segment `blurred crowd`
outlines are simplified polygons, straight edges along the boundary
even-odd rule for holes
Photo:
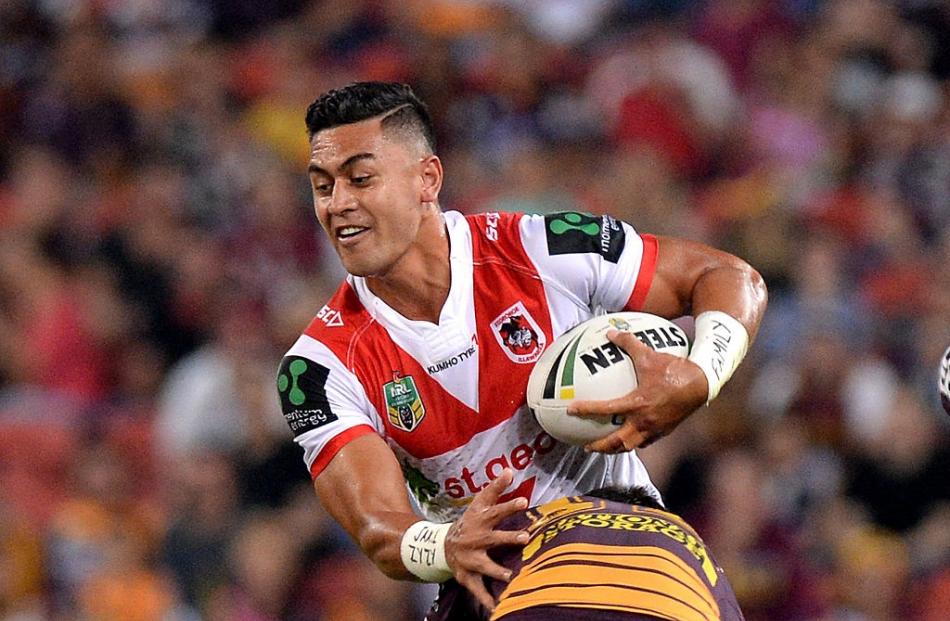
[[[278,360],[336,287],[343,272],[314,220],[305,169],[308,151],[302,114],[311,100],[328,88],[367,79],[408,81],[432,109],[447,177],[442,207],[464,211],[574,209],[613,214],[645,232],[689,237],[734,252],[763,272],[772,299],[761,333],[745,363],[717,401],[642,455],[670,506],[693,522],[724,566],[750,621],[938,621],[950,610],[950,420],[941,411],[935,386],[938,357],[950,342],[950,4],[940,0],[312,0],[8,0],[0,3],[0,620],[397,621],[420,618],[432,590],[390,581],[372,567],[320,507],[279,411],[274,381]]]

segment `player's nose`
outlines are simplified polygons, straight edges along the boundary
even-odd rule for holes
[[[346,184],[340,183],[336,183],[334,187],[328,203],[328,213],[331,215],[338,215],[354,209],[357,205],[355,194],[346,187]]]

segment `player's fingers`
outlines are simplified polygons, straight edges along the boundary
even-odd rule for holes
[[[619,452],[622,447],[622,443],[615,433],[611,434],[590,443],[585,446],[585,450],[592,452],[596,452],[610,454]]]
[[[623,396],[604,400],[577,400],[569,403],[566,414],[581,417],[611,417],[619,414],[625,415],[644,405],[644,397],[635,389],[631,392]]]
[[[509,468],[505,468],[494,480],[490,481],[488,485],[475,495],[470,506],[486,506],[495,505],[503,492],[512,483],[513,477],[513,471]]]
[[[493,505],[486,508],[483,514],[491,526],[493,526],[503,519],[527,508],[528,502],[526,498],[522,497],[518,497],[511,500]]]
[[[511,570],[495,562],[484,551],[478,555],[472,569],[479,574],[504,582],[508,582],[511,578],[512,573]]]
[[[481,575],[471,572],[465,572],[464,575],[458,577],[457,581],[468,589],[479,603],[482,606],[489,612],[494,610],[495,606],[495,601],[486,588],[482,579]]]
[[[527,543],[530,537],[528,531],[509,531],[497,530],[492,532],[489,538],[487,548],[506,545],[523,545]]]
[[[627,396],[604,400],[579,400],[571,402],[568,406],[567,411],[567,415],[582,417],[589,417],[593,416],[606,417],[612,416],[624,410],[624,401]]]
[[[632,333],[624,331],[612,329],[607,331],[606,335],[609,340],[620,347],[635,360],[652,351],[654,351]]]
[[[641,431],[632,425],[625,424],[618,430],[600,439],[586,445],[586,449],[593,452],[612,453],[625,452],[641,446],[646,439],[646,435]]]

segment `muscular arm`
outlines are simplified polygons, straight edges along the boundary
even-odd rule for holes
[[[393,452],[380,436],[369,434],[354,439],[341,449],[315,481],[315,490],[323,506],[344,528],[382,572],[393,579],[412,580],[418,579],[403,564],[400,549],[403,535],[410,526],[422,519],[413,510],[408,499],[404,476]],[[510,571],[489,558],[487,550],[496,545],[524,545],[528,534],[520,531],[495,531],[495,526],[504,518],[527,507],[527,500],[520,497],[500,503],[500,495],[512,481],[512,473],[507,469],[477,494],[461,517],[453,523],[445,543],[446,559],[457,581],[470,590],[486,608],[491,609],[494,603],[484,586],[482,576],[507,581]]]
[[[644,311],[670,318],[689,314],[695,316],[707,311],[721,311],[743,325],[751,341],[757,333],[767,302],[766,288],[760,275],[744,261],[732,255],[692,241],[661,236],[658,240],[659,248],[655,275],[643,307]],[[625,422],[617,431],[588,445],[590,451],[619,452],[646,445],[669,433],[683,420],[708,400],[710,384],[702,368],[692,361],[652,351],[630,333],[617,333],[609,338],[631,355],[636,369],[639,387],[627,395],[610,400],[573,402],[568,413],[583,416],[626,416]]]
[[[767,293],[763,278],[748,263],[735,256],[696,242],[676,238],[658,237],[659,248],[655,276],[644,305],[644,311],[671,318],[688,314],[696,316],[707,310],[719,310],[735,318],[746,328],[751,341],[755,339],[767,302]]]
[[[322,505],[353,538],[368,557],[390,578],[407,580],[416,579],[403,565],[400,555],[400,541],[406,529],[421,518],[415,514],[408,500],[404,477],[395,456],[383,439],[373,433],[358,437],[344,446],[315,480],[314,486]]]

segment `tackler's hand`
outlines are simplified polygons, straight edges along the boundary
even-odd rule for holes
[[[621,416],[626,418],[619,429],[605,437],[590,443],[585,448],[592,451],[608,453],[622,452],[645,446],[668,434],[683,420],[706,402],[709,387],[706,378],[699,366],[687,359],[654,351],[629,332],[610,330],[607,334],[609,340],[623,349],[632,359],[637,376],[638,387],[624,396],[606,400],[575,401],[568,407],[568,414],[582,417],[593,416],[608,417]]]
[[[490,548],[503,545],[524,545],[528,539],[528,533],[524,531],[495,530],[496,526],[505,518],[527,508],[528,502],[525,498],[520,497],[500,503],[501,496],[514,479],[511,469],[505,469],[501,474],[478,493],[463,514],[453,525],[448,532],[445,543],[446,559],[458,583],[467,588],[488,611],[494,610],[495,602],[485,586],[483,575],[502,581],[509,581],[511,572],[490,558],[487,552]]]

